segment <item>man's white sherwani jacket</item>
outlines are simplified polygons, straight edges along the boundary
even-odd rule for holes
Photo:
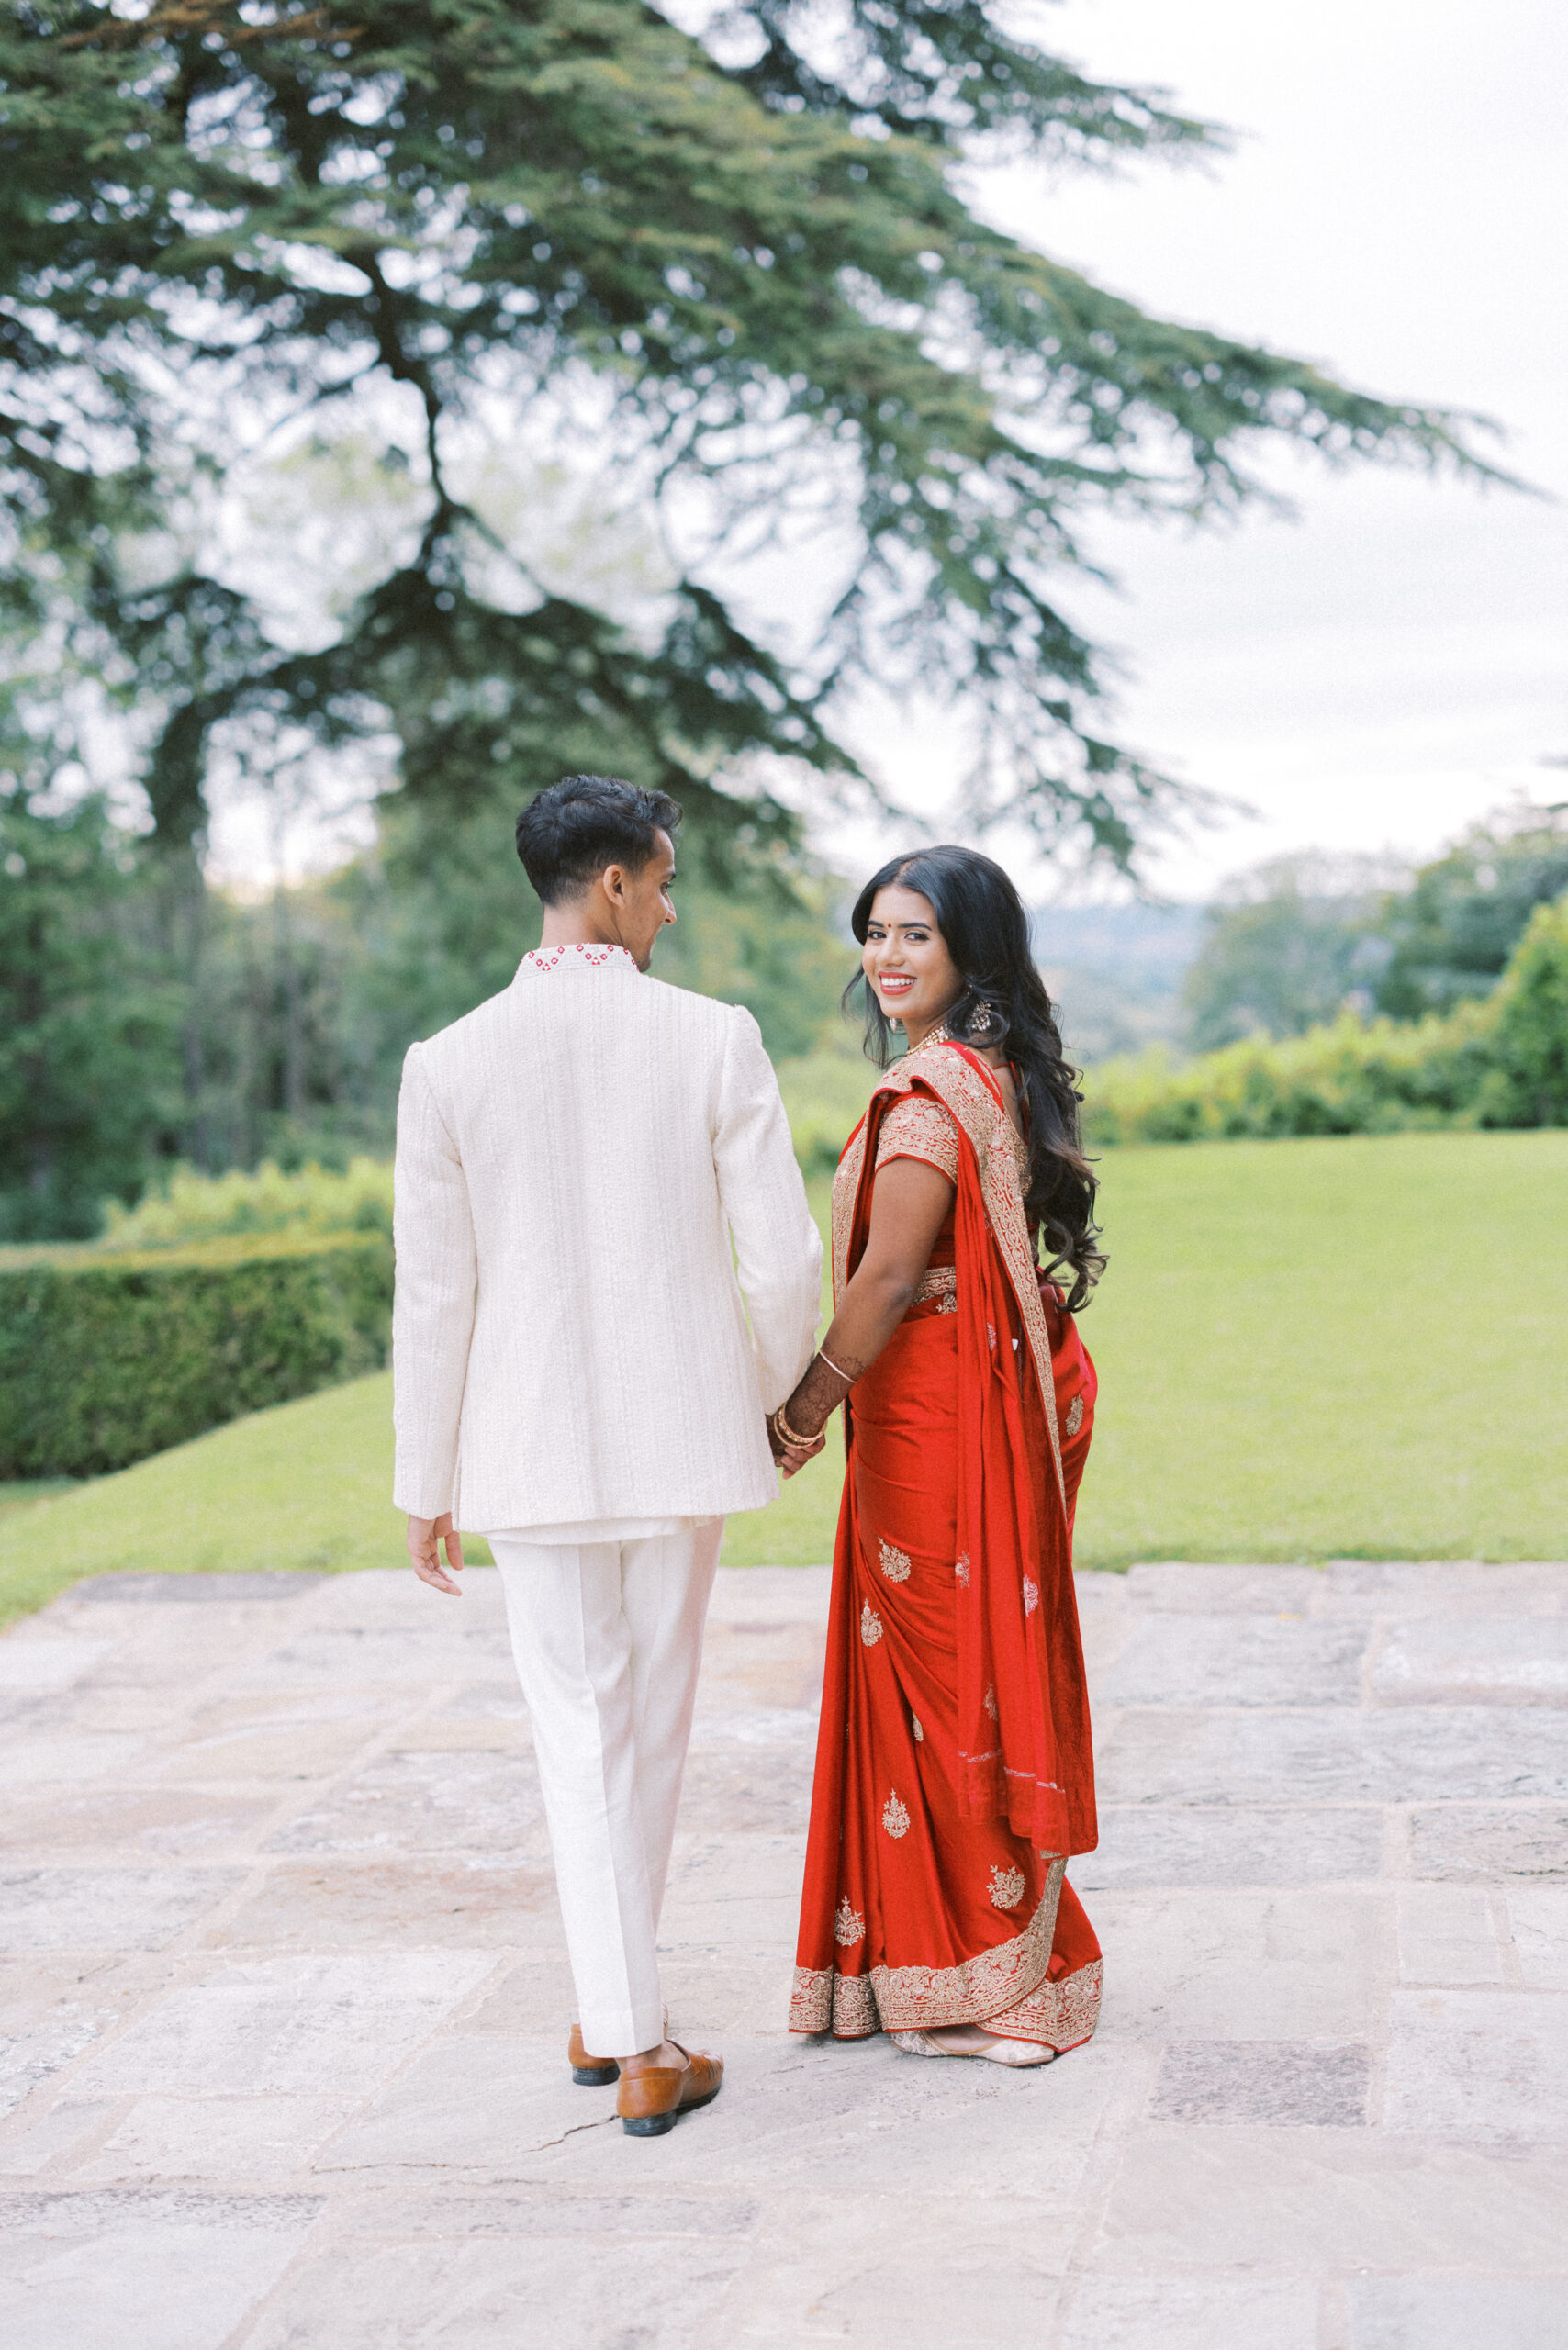
[[[773,1071],[750,1013],[645,978],[619,947],[565,947],[525,957],[511,987],[407,1055],[398,1120],[394,1344],[397,1506],[476,1530],[723,1514],[765,1505],[777,1493],[764,1416],[788,1395],[810,1359],[819,1310],[821,1255]]]

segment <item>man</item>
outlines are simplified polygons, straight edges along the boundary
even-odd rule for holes
[[[822,1258],[772,1069],[748,1013],[644,978],[659,929],[673,921],[675,800],[610,778],[574,775],[544,790],[517,820],[518,852],[544,908],[543,938],[506,990],[407,1055],[397,1126],[395,1351],[396,1504],[409,1514],[408,1550],[422,1581],[456,1596],[460,1526],[487,1534],[500,1572],[514,1654],[530,1713],[580,2017],[568,2051],[577,2080],[615,2081],[625,2130],[652,2136],[718,2093],[722,2065],[667,2041],[655,1947],[722,1516],[774,1498],[776,1456],[792,1467],[767,1417],[792,1389],[812,1352]]]

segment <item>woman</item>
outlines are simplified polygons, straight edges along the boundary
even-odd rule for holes
[[[907,1054],[880,1082],[841,1160],[834,1192],[834,1317],[821,1350],[773,1423],[786,1474],[819,1448],[830,1412],[846,1403],[846,1463],[790,2028],[857,2038],[885,2029],[908,2052],[1035,2065],[1088,2039],[1097,2020],[1102,1963],[1092,1927],[1063,1874],[1065,1857],[1096,1844],[1090,1726],[1070,1565],[1072,1508],[1092,1425],[1095,1377],[1072,1318],[1103,1268],[1092,1219],[1095,1183],[1078,1143],[1078,1099],[1014,884],[990,858],[951,845],[893,860],[867,885],[853,913],[868,999],[868,1047],[886,1069],[890,1027],[901,1026]]]

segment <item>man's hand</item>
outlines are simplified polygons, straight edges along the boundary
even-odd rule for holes
[[[462,1596],[460,1586],[451,1578],[464,1567],[461,1537],[454,1528],[450,1512],[433,1519],[409,1516],[406,1541],[409,1556],[420,1579],[433,1589],[452,1595]],[[444,1542],[447,1566],[441,1563],[440,1546]]]

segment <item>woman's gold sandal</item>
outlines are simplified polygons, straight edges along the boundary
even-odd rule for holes
[[[966,2047],[950,2045],[928,2031],[889,2033],[894,2044],[906,2053],[925,2057],[973,2058],[1019,2068],[1037,2066],[1053,2061],[1058,2052],[1041,2043],[988,2033],[986,2045]]]

